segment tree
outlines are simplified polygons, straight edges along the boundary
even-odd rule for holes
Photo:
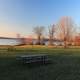
[[[49,45],[53,45],[53,42],[55,30],[55,25],[51,25],[48,27],[49,35]]]
[[[16,34],[17,39],[19,43],[19,45],[23,45],[26,44],[26,38],[22,37],[21,34],[17,33],[19,34]]]
[[[42,26],[36,26],[38,27],[34,27],[33,32],[36,34],[37,38],[37,43],[39,46],[42,42],[41,43],[42,39],[42,38],[44,31],[45,28]]]
[[[59,32],[58,33],[62,35],[64,42],[64,48],[67,48],[69,43],[70,45],[71,43],[71,42],[75,34],[75,26],[72,19],[69,17],[63,17],[60,21],[58,25]]]

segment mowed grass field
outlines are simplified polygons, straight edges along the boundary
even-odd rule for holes
[[[60,48],[48,47],[42,46],[44,47],[40,46],[25,46],[19,47],[15,46],[17,47],[12,48],[14,47],[0,47],[0,80],[80,80],[80,49],[78,48],[66,48],[68,49]],[[29,54],[49,54],[50,56],[50,60],[51,58],[52,62],[51,64],[43,65],[36,65],[30,66],[23,64],[18,63],[16,60],[16,56],[19,55],[24,55],[24,54],[28,55]]]

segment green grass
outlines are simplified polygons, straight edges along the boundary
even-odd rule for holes
[[[51,48],[46,48],[48,47],[42,48],[38,48],[34,47],[36,48],[32,47],[34,48],[17,48],[9,50],[6,48],[0,49],[0,80],[80,80],[80,49],[74,49],[76,48],[71,49],[73,48],[68,49],[54,48],[55,49]],[[41,65],[36,65],[30,66],[18,63],[16,60],[16,55],[31,54],[45,54],[43,53],[51,55],[50,57],[53,62],[51,63],[53,64]]]

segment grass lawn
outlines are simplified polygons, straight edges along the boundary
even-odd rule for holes
[[[2,48],[0,48],[0,80],[80,80],[80,49],[78,48],[79,49],[71,48],[67,49],[57,48],[53,48],[41,47],[37,46],[37,47],[32,46],[30,47],[15,47],[14,49],[10,48],[8,49],[4,47]],[[22,55],[25,54],[49,54],[51,59],[53,62],[52,64],[42,65],[30,66],[18,63],[16,60],[16,55]]]

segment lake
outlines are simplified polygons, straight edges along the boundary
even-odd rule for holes
[[[0,45],[17,45],[21,44],[21,41],[18,39],[0,39]]]

